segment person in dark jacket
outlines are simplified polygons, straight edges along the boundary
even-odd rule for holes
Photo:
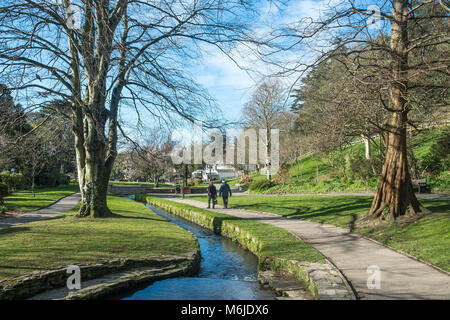
[[[222,196],[224,207],[225,208],[227,208],[228,204],[228,197],[231,196],[232,196],[231,188],[230,187],[225,180],[222,180],[222,183],[219,190],[219,196]]]
[[[212,181],[211,180],[207,190],[208,194],[208,207],[207,207],[209,210],[211,201],[212,199],[212,206],[213,210],[215,207],[217,196],[217,190]]]

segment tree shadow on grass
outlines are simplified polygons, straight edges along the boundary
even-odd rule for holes
[[[450,214],[450,201],[436,200],[432,201],[434,200],[421,201],[421,199],[418,200],[420,201],[425,208],[432,211],[432,212]]]
[[[237,206],[242,209],[257,211],[273,212],[285,217],[289,217],[297,219],[304,219],[315,218],[323,216],[347,216],[352,217],[355,215],[355,211],[365,212],[370,207],[370,203],[363,199],[356,199],[355,201],[332,205],[319,207],[320,208],[311,208],[311,206],[306,205],[301,205],[297,207],[281,205],[278,206],[269,202],[258,203],[257,208],[254,207],[254,204],[244,205]],[[282,211],[288,211],[292,213],[283,214]],[[263,210],[258,208],[266,208]]]
[[[12,226],[4,229],[1,229],[0,230],[0,237],[2,236],[11,234],[21,232],[26,231],[30,229],[29,227],[22,227]],[[2,224],[0,222],[0,228],[1,228]]]

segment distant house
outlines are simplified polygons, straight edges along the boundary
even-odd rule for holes
[[[239,176],[239,172],[233,167],[229,165],[218,165],[216,166],[216,170],[218,173],[220,181],[222,179],[230,179],[235,178]]]
[[[193,171],[191,175],[191,178],[194,179],[203,179],[204,170],[198,169],[200,170]]]
[[[219,179],[219,175],[218,175],[217,171],[210,169],[212,170],[207,170],[203,172],[203,176],[202,177],[203,181],[217,180]]]
[[[233,166],[220,164],[216,164],[212,166],[207,166],[207,167],[203,172],[203,180],[207,181],[212,179],[213,180],[231,179],[237,177],[241,176],[241,172],[235,169]]]

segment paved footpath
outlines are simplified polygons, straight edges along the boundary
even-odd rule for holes
[[[353,234],[348,230],[330,225],[282,217],[275,214],[236,209],[215,209],[214,211],[229,215],[258,221],[287,230],[313,246],[337,266],[350,282],[361,299],[450,299],[450,276],[414,259],[381,245]],[[381,271],[381,289],[368,289],[367,282],[369,275],[366,270],[370,266],[378,266]],[[193,200],[176,198],[171,198],[170,200],[195,206],[205,209],[205,203]]]
[[[23,214],[16,216],[0,219],[0,230],[25,223],[43,220],[55,217],[68,211],[72,209],[77,206],[81,199],[81,193],[76,193],[62,199],[50,206],[33,212]]]
[[[251,197],[254,196],[311,196],[368,196],[372,197],[376,194],[373,192],[338,192],[316,193],[307,193],[285,194],[249,194],[246,192],[236,192],[232,195],[247,196]],[[416,193],[416,197],[419,199],[429,199],[446,200],[450,200],[450,194],[445,194],[421,193],[423,194]]]
[[[232,188],[233,196],[260,197],[269,197],[292,196],[353,196],[357,196],[372,197],[376,194],[373,192],[338,192],[316,193],[298,193],[268,194],[257,194],[240,191],[233,189]],[[446,200],[450,200],[450,194],[445,194],[421,193],[423,194],[416,193],[416,197],[419,199],[427,199]],[[207,195],[205,187],[205,192],[201,193],[185,194],[185,197],[192,197],[201,196]],[[157,196],[161,196],[161,193],[155,193],[151,195]],[[216,185],[216,188],[219,189],[221,185]]]

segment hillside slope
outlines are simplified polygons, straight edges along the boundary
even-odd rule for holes
[[[374,191],[377,186],[379,173],[381,169],[382,161],[378,147],[372,142],[371,147],[372,160],[368,163],[364,159],[364,143],[357,143],[328,154],[318,153],[308,155],[291,164],[285,175],[285,181],[276,178],[275,186],[255,190],[249,189],[253,193],[290,193],[344,191]],[[426,171],[429,165],[433,144],[442,143],[442,136],[450,127],[425,130],[412,137],[409,141],[413,154],[409,154],[412,179],[426,178],[432,192],[450,192],[450,173],[447,169],[432,173]],[[255,175],[252,180],[266,179],[261,175]]]

